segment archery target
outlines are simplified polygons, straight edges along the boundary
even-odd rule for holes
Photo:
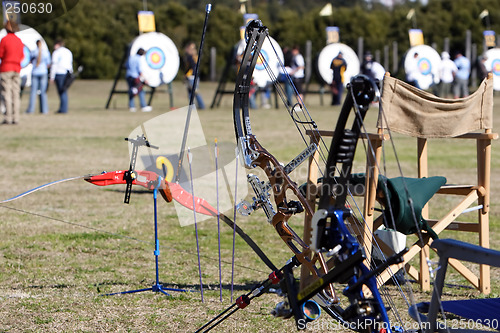
[[[321,77],[327,84],[331,84],[333,79],[333,73],[330,67],[332,61],[341,51],[347,64],[346,69],[344,73],[344,86],[350,82],[350,78],[360,73],[360,64],[359,59],[356,53],[348,46],[342,43],[331,43],[322,49],[319,55],[317,62],[317,68],[319,73]]]
[[[146,56],[146,61],[149,67],[156,70],[161,69],[165,64],[165,55],[163,51],[160,48],[156,47],[151,47],[146,53],[145,58]]]
[[[418,53],[417,63],[416,65],[418,69],[415,78],[420,88],[425,90],[434,84],[439,84],[439,69],[441,61],[441,57],[437,51],[431,47],[426,45],[419,45],[411,48],[407,53],[405,57],[404,64],[405,71],[413,66],[412,61],[415,61],[414,58],[415,53]]]
[[[47,45],[42,36],[34,29],[28,26],[24,25],[20,25],[20,31],[15,34],[20,38],[24,45],[23,49],[24,57],[21,63],[21,70],[20,74],[23,87],[27,87],[31,86],[31,75],[32,71],[31,56],[31,52],[37,48],[36,43],[38,40],[42,40],[42,48],[48,50]],[[4,37],[7,33],[5,29],[0,30],[0,39]]]
[[[279,68],[283,65],[284,59],[282,50],[278,43],[271,37],[265,39],[261,51],[261,56],[257,60],[253,75],[254,82],[260,87],[264,87],[279,75]],[[243,40],[240,40],[236,46],[237,48],[237,57],[240,58],[243,54],[247,43]],[[267,73],[269,69],[272,74]],[[272,75],[272,78],[269,76]]]
[[[266,67],[265,67],[268,62],[269,64],[269,56],[265,50],[261,50],[261,57],[258,57],[256,64],[255,69],[259,71],[265,70]]]
[[[130,49],[130,56],[135,55],[140,48],[144,49],[146,53],[141,59],[141,65],[143,70],[142,75],[147,82],[149,86],[154,87],[169,83],[174,79],[178,72],[180,63],[179,54],[177,48],[171,39],[162,33],[154,32],[150,32],[148,33],[142,34],[133,40]]]
[[[500,48],[495,48],[488,50],[485,54],[487,58],[487,59],[485,63],[485,66],[487,70],[492,72],[493,73],[494,85],[494,90],[500,90]]]

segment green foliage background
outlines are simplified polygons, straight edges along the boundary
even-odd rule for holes
[[[253,0],[248,10],[257,13],[264,24],[268,26],[271,34],[282,46],[295,44],[302,45],[311,39],[315,55],[325,46],[325,27],[331,25],[339,26],[341,41],[356,50],[358,37],[363,37],[365,50],[383,50],[384,46],[397,42],[400,58],[409,47],[408,32],[413,23],[405,18],[412,7],[416,10],[417,27],[423,30],[426,45],[437,44],[438,51],[442,51],[445,38],[449,38],[451,50],[464,49],[466,31],[471,30],[472,42],[478,44],[478,51],[482,51],[482,33],[486,28],[485,22],[478,17],[484,9],[489,9],[491,29],[500,32],[500,2],[496,0],[429,0],[426,6],[414,1],[404,1],[390,9],[372,1],[352,1],[333,0],[334,12],[330,17],[320,17],[319,12],[328,1],[310,0]],[[74,54],[75,64],[85,66],[82,78],[112,78],[116,73],[125,48],[138,35],[137,12],[144,9],[143,0],[80,0],[67,14],[46,22],[34,16],[23,16],[23,21],[36,29],[45,39],[51,49],[56,38],[62,37]],[[199,44],[205,13],[204,9],[206,2],[194,0],[148,0],[146,9],[154,11],[157,31],[165,34],[173,40],[182,55],[183,44],[191,40]],[[215,46],[217,50],[217,67],[219,75],[225,65],[227,56],[239,38],[239,28],[243,22],[242,16],[239,12],[240,2],[235,0],[214,0],[205,42],[205,51]],[[209,73],[209,56],[204,56],[201,71],[202,79],[207,78]]]

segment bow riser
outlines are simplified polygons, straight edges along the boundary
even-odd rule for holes
[[[272,154],[263,148],[252,133],[249,111],[249,94],[252,75],[263,43],[268,34],[267,28],[263,27],[259,21],[253,21],[246,27],[247,45],[243,55],[235,86],[234,107],[234,119],[235,131],[242,160],[248,169],[260,168],[264,171],[268,179],[267,183],[257,186],[252,186],[256,194],[253,205],[243,202],[240,206],[244,214],[248,215],[253,210],[259,207],[267,208],[271,205],[269,189],[272,190],[276,209],[266,209],[266,215],[282,239],[292,251],[299,262],[307,267],[314,276],[324,275],[328,270],[326,263],[321,253],[310,255],[309,247],[287,224],[292,215],[304,211],[307,215],[312,216],[312,210],[309,204],[294,182],[290,179],[285,169]],[[317,145],[311,145],[290,163],[285,167],[289,172],[293,171],[298,165],[309,157],[317,149]],[[334,287],[330,287],[327,292],[335,298]],[[287,194],[293,195],[298,200],[287,200]],[[318,263],[320,267],[316,267]]]
[[[298,260],[309,268],[314,275],[318,276],[318,269],[313,264],[311,260],[299,247],[308,251],[309,246],[298,236],[288,224],[288,220],[295,214],[304,211],[312,217],[312,210],[308,202],[298,189],[296,185],[285,172],[283,167],[265,148],[264,149],[253,135],[249,137],[250,146],[259,152],[259,157],[254,161],[255,165],[263,170],[269,180],[270,187],[272,190],[275,203],[278,211],[273,217],[271,222],[279,235],[296,256]],[[298,201],[289,201],[286,196],[289,190],[297,197]]]

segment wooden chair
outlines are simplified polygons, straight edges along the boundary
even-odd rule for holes
[[[444,185],[437,191],[438,195],[451,195],[460,198],[460,202],[438,219],[430,219],[427,206],[421,208],[421,216],[429,223],[434,233],[438,235],[445,229],[477,233],[479,237],[479,246],[489,248],[489,216],[491,141],[498,138],[498,134],[492,133],[493,83],[492,75],[483,81],[477,91],[468,97],[460,99],[442,99],[416,88],[388,75],[384,78],[377,133],[368,136],[373,150],[367,152],[367,166],[366,170],[363,213],[364,217],[363,231],[358,236],[364,246],[369,260],[375,239],[383,252],[390,256],[391,247],[373,236],[374,231],[384,223],[381,215],[375,218],[376,202],[380,202],[379,169],[384,143],[389,139],[392,131],[415,137],[417,142],[417,178],[410,181],[418,183],[418,179],[429,178],[428,157],[428,147],[429,141],[451,138],[454,143],[464,139],[476,140],[477,153],[477,182],[472,185]],[[413,278],[418,280],[423,291],[431,289],[427,261],[429,254],[429,246],[432,242],[431,233],[423,231],[423,243],[417,242],[411,246],[409,251],[404,257],[404,263],[389,268],[380,275],[379,283],[385,283],[393,273],[404,267]],[[450,259],[450,264],[478,289],[485,294],[490,293],[490,279],[489,266],[481,264],[478,276],[456,259]],[[309,165],[309,174],[307,184],[307,197],[312,207],[315,207],[315,197],[308,193],[316,193],[318,170],[312,155]],[[477,221],[467,222],[457,221],[457,217],[466,211],[475,209],[478,213]],[[304,228],[304,241],[308,243],[311,231],[309,218],[306,217]],[[418,254],[420,258],[420,269],[418,270],[408,264]],[[311,142],[319,142],[318,132],[309,132]],[[304,269],[300,280],[306,281],[310,278]],[[321,136],[332,136],[334,132],[320,131]],[[475,203],[475,207],[468,208]]]
[[[493,78],[491,74],[481,84],[476,92],[466,98],[456,99],[442,99],[412,86],[387,74],[384,78],[378,125],[378,134],[396,132],[416,138],[417,150],[417,178],[429,178],[428,148],[434,140],[450,139],[447,144],[457,144],[467,139],[476,141],[476,166],[477,182],[473,184],[446,184],[437,191],[437,195],[453,195],[461,198],[450,211],[444,212],[438,219],[429,219],[428,207],[423,207],[422,216],[430,225],[434,233],[438,235],[444,230],[478,233],[478,244],[489,249],[490,168],[491,160],[491,141],[498,138],[498,134],[492,133],[493,117]],[[427,260],[432,239],[429,232],[423,232],[424,245],[418,241],[410,247],[410,251],[404,257],[404,263],[382,273],[380,277],[384,282],[390,278],[391,272],[395,272],[405,264],[408,273],[419,281],[422,290],[430,290],[429,270]],[[378,169],[375,165],[379,165],[382,147],[382,140],[373,141],[375,153],[368,159],[365,204],[364,214],[368,229],[375,230],[381,223],[373,220],[378,182]],[[488,265],[480,264],[478,276],[456,259],[450,259],[450,264],[482,293],[488,294],[490,290],[490,271]],[[477,220],[464,222],[456,219],[463,214],[477,209]],[[418,271],[407,263],[416,255],[420,255],[420,268]],[[368,250],[373,241],[365,236],[365,246]],[[446,176],[439,171],[439,176]]]

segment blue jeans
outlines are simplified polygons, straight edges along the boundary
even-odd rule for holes
[[[127,77],[126,80],[128,84],[129,108],[135,108],[135,103],[134,98],[135,96],[131,89],[135,86],[135,78],[129,77]],[[138,93],[139,100],[141,108],[142,108],[148,105],[147,104],[145,98],[145,93],[143,89],[141,89]]]
[[[454,97],[456,98],[460,98],[469,96],[468,81],[468,79],[461,79],[457,77],[455,77],[454,86],[453,88],[454,92]]]
[[[36,98],[38,94],[38,91],[40,91],[39,99],[40,101],[40,112],[44,114],[48,114],[48,101],[46,92],[47,90],[48,78],[46,73],[41,75],[32,75],[32,79],[30,96],[29,105],[26,113],[33,113],[35,108],[36,102]]]
[[[193,89],[194,81],[194,76],[187,78],[188,90],[189,100],[191,100],[191,94]],[[204,101],[203,100],[200,94],[196,93],[195,98],[196,98],[197,106],[198,109],[205,109]]]
[[[67,113],[68,111],[68,99],[67,90],[64,90],[64,83],[66,75],[67,74],[56,74],[55,77],[55,82],[59,96],[60,100],[60,104],[59,108],[58,113]]]

